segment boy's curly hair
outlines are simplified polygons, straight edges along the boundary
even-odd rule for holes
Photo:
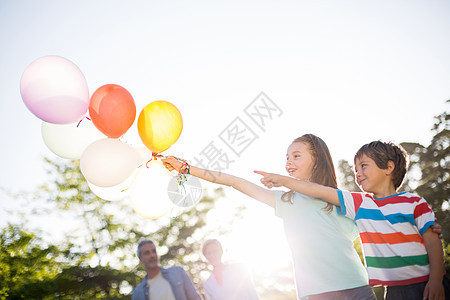
[[[354,158],[354,162],[355,161],[365,155],[374,160],[377,166],[381,169],[387,169],[389,160],[393,162],[395,166],[392,175],[392,179],[395,189],[398,190],[401,186],[405,177],[409,164],[408,155],[404,148],[399,145],[395,144],[391,142],[373,141],[373,142],[363,145],[357,152]]]

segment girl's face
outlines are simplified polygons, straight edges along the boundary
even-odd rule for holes
[[[293,142],[288,148],[286,156],[287,160],[286,165],[286,169],[289,175],[297,179],[304,180],[308,180],[312,177],[312,173],[314,165],[314,159],[310,152],[308,144],[303,142]]]

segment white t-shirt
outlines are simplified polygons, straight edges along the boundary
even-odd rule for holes
[[[276,191],[276,201],[275,214],[283,219],[285,233],[289,244],[292,255],[297,293],[299,298],[311,295],[354,288],[368,285],[368,278],[367,273],[357,253],[353,247],[353,241],[358,235],[357,227],[353,220],[338,214],[334,205],[331,213],[324,210],[327,204],[326,202],[297,193],[292,196],[293,204],[281,200],[282,191]]]
[[[157,276],[151,279],[147,280],[147,281],[149,288],[149,296],[150,300],[176,300],[171,288],[170,283],[165,279],[164,278],[160,272]]]
[[[206,299],[211,300],[259,300],[253,285],[250,274],[243,264],[228,264],[223,271],[222,285],[216,281],[216,279],[213,273],[203,285],[206,295]]]

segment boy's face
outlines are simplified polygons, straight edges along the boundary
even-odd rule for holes
[[[383,189],[386,185],[390,183],[390,176],[387,176],[385,170],[381,169],[376,165],[375,161],[366,155],[363,155],[355,160],[355,180],[359,187],[360,186],[363,191],[375,194],[375,197],[379,191]]]

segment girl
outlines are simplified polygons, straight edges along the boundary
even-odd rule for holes
[[[190,166],[190,174],[208,181],[232,187],[253,198],[274,208],[275,214],[283,219],[285,232],[292,254],[297,294],[299,299],[377,299],[368,283],[367,274],[356,251],[353,247],[353,240],[359,235],[354,222],[348,218],[338,215],[334,206],[325,204],[322,200],[311,198],[292,191],[286,192],[269,190],[236,176]],[[294,140],[287,150],[286,159],[286,169],[289,175],[297,179],[307,180],[336,188],[337,184],[333,162],[327,146],[320,138],[311,134],[307,134]],[[167,169],[186,172],[186,165],[171,156],[162,160]]]
[[[222,262],[223,249],[221,243],[216,239],[209,239],[204,242],[202,248],[202,252],[209,264],[213,266],[212,274],[205,282],[203,285],[207,300],[259,300],[249,273],[242,264],[226,264]]]

